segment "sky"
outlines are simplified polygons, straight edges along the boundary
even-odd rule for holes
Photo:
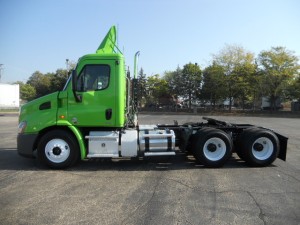
[[[35,71],[39,71],[43,73],[54,72],[60,68],[66,68],[66,59],[76,62],[83,55],[95,52],[100,43],[112,25],[116,25],[118,29],[118,44],[125,56],[127,65],[133,70],[133,58],[136,51],[140,51],[139,67],[143,69],[148,76],[158,74],[162,75],[166,71],[173,71],[178,67],[191,62],[196,63],[203,69],[211,63],[213,53],[217,54],[227,44],[241,46],[248,51],[252,52],[257,56],[262,50],[269,50],[273,47],[282,46],[294,52],[296,56],[300,57],[300,1],[296,0],[116,0],[112,1],[96,0],[0,0],[0,64],[2,64],[2,74],[1,83],[11,83],[17,81],[26,82]]]

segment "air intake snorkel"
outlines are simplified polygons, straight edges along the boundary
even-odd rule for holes
[[[131,90],[127,90],[130,92],[131,91],[131,95],[129,111],[128,116],[128,125],[135,127],[138,125],[137,117],[138,109],[138,81],[137,77],[138,63],[138,58],[140,54],[140,51],[137,51],[134,58],[134,76],[131,82],[132,84],[132,89],[130,88]]]

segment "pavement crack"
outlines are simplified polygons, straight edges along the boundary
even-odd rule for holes
[[[178,180],[170,178],[164,178],[167,180],[175,182],[184,186],[190,189],[195,190],[195,187],[190,186]]]
[[[264,225],[265,225],[267,224],[265,218],[266,215],[264,214],[262,209],[261,207],[252,194],[248,191],[246,193],[251,197],[257,207],[258,207],[259,211],[260,211],[258,216],[260,220],[261,219],[263,221]]]
[[[155,195],[158,187],[160,185],[162,178],[162,174],[156,181],[156,183],[154,189],[150,198],[146,203],[145,205],[149,204],[151,202]]]
[[[184,211],[185,211],[182,202],[182,197],[184,196],[180,195],[179,194],[179,199],[178,197],[177,203],[179,207],[179,211],[180,212],[176,213],[176,224],[180,224],[185,223],[183,224],[195,225],[190,221],[189,221],[187,216]],[[182,220],[181,218],[182,216]]]
[[[217,204],[217,193],[215,188],[214,187],[213,198],[213,207],[212,218],[210,219],[212,219],[216,218]]]
[[[140,204],[130,213],[129,214],[121,223],[122,224],[126,224],[126,221],[129,219],[127,218],[131,218],[135,213],[136,212],[140,209],[146,206],[151,202],[155,195],[159,185],[163,182],[161,182],[162,178],[162,172],[161,174],[156,180],[156,181],[153,192],[152,192],[151,196],[148,200],[141,204]]]

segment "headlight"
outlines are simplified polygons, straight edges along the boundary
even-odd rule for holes
[[[18,128],[18,132],[19,134],[24,133],[26,126],[27,126],[27,122],[26,121],[22,121],[21,123],[20,121]]]

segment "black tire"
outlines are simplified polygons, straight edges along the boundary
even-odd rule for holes
[[[236,153],[239,157],[241,159],[245,161],[245,158],[243,149],[244,143],[243,143],[245,138],[249,136],[249,133],[254,132],[258,132],[256,131],[260,129],[257,127],[251,127],[246,129],[245,129],[238,139],[237,140],[235,151]]]
[[[38,146],[37,151],[38,159],[43,163],[54,169],[61,169],[69,167],[75,164],[79,159],[80,154],[78,144],[74,136],[67,131],[59,130],[52,130],[44,135],[40,140]]]
[[[193,138],[192,149],[195,158],[206,167],[222,167],[228,160],[231,157],[233,145],[231,137],[225,132],[221,130],[212,128],[203,128],[197,132]]]
[[[280,147],[278,138],[272,131],[256,128],[258,129],[246,129],[242,134],[239,141],[240,142],[238,151],[242,158],[248,165],[261,167],[270,165],[275,161],[279,153]]]

